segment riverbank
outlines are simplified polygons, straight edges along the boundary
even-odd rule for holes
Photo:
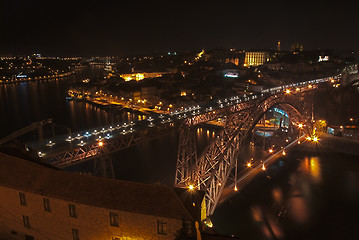
[[[306,145],[302,145],[303,151],[313,152],[317,152],[322,153],[322,152],[329,153],[341,153],[355,156],[359,156],[359,140],[342,137],[334,136],[330,134],[321,134],[319,137],[318,143],[316,144]]]
[[[8,79],[0,80],[0,85],[11,84],[25,82],[35,81],[48,80],[52,79],[68,77],[74,74],[74,71],[69,71],[69,72],[58,74],[42,76],[34,77],[33,78],[29,77],[20,78],[12,79]]]
[[[110,101],[109,101],[102,99],[83,98],[79,99],[75,98],[72,98],[67,100],[82,101],[88,103],[92,105],[100,108],[106,111],[123,111],[136,113],[144,115],[157,114],[166,114],[169,112],[165,111],[162,111],[157,109],[153,109],[146,107],[135,106],[120,102]]]

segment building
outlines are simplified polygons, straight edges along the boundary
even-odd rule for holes
[[[342,137],[355,139],[359,139],[359,127],[355,126],[328,126],[327,131],[328,134],[332,134],[336,136],[340,136]]]
[[[148,86],[146,87],[141,87],[141,95],[142,99],[145,99],[149,101],[155,103],[153,102],[159,101],[159,97],[157,93],[157,88],[154,86]]]
[[[163,75],[167,73],[168,72],[140,72],[142,73],[137,73],[121,74],[120,77],[124,79],[126,80],[124,81],[132,81],[130,80],[140,81],[146,78],[151,78],[162,77]]]
[[[244,65],[245,67],[258,66],[262,65],[267,62],[270,61],[270,57],[269,52],[265,51],[246,51],[245,54],[245,58]]]
[[[303,44],[301,43],[292,43],[291,46],[291,52],[295,53],[302,52],[303,50]]]
[[[237,66],[239,65],[240,61],[239,57],[235,57],[231,58],[226,58],[225,63],[230,63],[228,62],[232,63]]]
[[[206,216],[205,209],[204,193],[200,191],[175,188],[159,185],[155,185],[108,179],[75,173],[66,172],[35,163],[26,160],[0,153],[0,236],[5,239],[46,240],[93,240],[97,239],[110,240],[153,239],[174,239],[177,231],[185,225],[187,233],[195,233],[192,227],[196,221],[200,222]]]

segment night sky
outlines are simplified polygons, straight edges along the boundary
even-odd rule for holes
[[[201,1],[197,0],[187,1],[162,0],[154,1],[110,1],[102,0],[72,1],[64,0],[60,1],[14,0],[1,0],[0,13],[0,54],[23,54],[40,53],[44,55],[71,56],[97,56],[117,55],[121,56],[145,53],[151,53],[155,51],[180,51],[197,49],[228,48],[248,49],[275,48],[278,40],[282,42],[282,50],[289,50],[292,42],[302,42],[305,50],[330,48],[339,49],[359,49],[359,22],[358,17],[359,7],[355,1],[314,1],[309,2],[299,1],[247,1],[249,2],[220,0],[216,1]]]

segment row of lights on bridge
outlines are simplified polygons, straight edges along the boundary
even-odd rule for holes
[[[308,136],[305,138],[308,142],[309,141],[316,143],[319,141],[318,137],[314,134],[312,136]],[[249,169],[250,168],[253,166],[252,162],[253,158],[248,162],[247,161],[246,165]],[[196,188],[195,187],[193,184],[191,184],[187,186],[190,191],[192,191]],[[296,126],[300,129],[302,129],[305,125],[301,123],[300,123]],[[265,164],[263,161],[261,168],[262,171],[265,171],[266,169]],[[287,154],[285,150],[283,148],[282,155],[285,156]],[[238,191],[238,188],[236,184],[234,187],[234,191]],[[268,150],[269,153],[273,153],[274,151],[272,148]],[[222,183],[219,182],[218,185],[221,186],[222,186]],[[301,144],[300,140],[298,140],[297,143],[300,144]]]

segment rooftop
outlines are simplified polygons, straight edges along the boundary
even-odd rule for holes
[[[148,184],[119,180],[109,179],[75,173],[54,169],[16,157],[0,153],[0,185],[6,187],[34,193],[71,202],[115,210],[131,212],[170,218],[190,220],[200,220],[200,208],[204,193],[196,191],[189,193],[184,189],[179,189],[156,184]],[[189,202],[194,203],[190,207]]]

